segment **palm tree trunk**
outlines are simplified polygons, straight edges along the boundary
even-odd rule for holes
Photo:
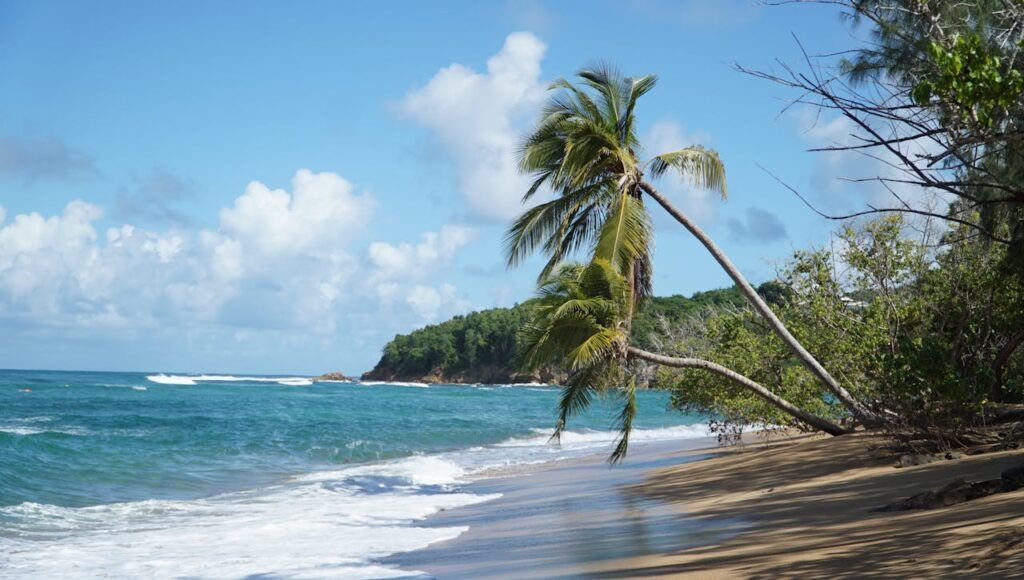
[[[627,352],[633,357],[661,365],[677,368],[697,368],[709,371],[728,379],[749,390],[775,407],[816,429],[834,436],[846,434],[850,431],[826,419],[805,411],[775,394],[760,384],[726,367],[707,360],[692,358],[677,358],[656,354],[633,347],[628,347]]]
[[[882,425],[881,419],[853,397],[792,335],[771,309],[717,245],[699,226],[671,204],[653,185],[644,180],[639,186],[702,243],[727,273],[754,308],[768,323],[776,334],[794,351],[808,369],[824,383],[827,387],[850,412],[866,426],[871,427]]]

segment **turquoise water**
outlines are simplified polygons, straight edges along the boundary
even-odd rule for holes
[[[609,451],[613,405],[602,404],[576,422],[560,447],[547,444],[558,390],[529,386],[443,386],[318,383],[287,377],[151,376],[135,373],[0,371],[0,571],[20,576],[246,576],[266,573],[293,576],[380,577],[391,572],[372,563],[375,558],[456,535],[463,530],[416,528],[415,522],[435,511],[488,499],[465,492],[459,487],[490,470]],[[638,442],[703,435],[699,420],[666,410],[667,394],[646,391],[641,393]],[[305,547],[282,554],[281,542]]]

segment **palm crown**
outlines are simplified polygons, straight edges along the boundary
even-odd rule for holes
[[[696,185],[726,194],[725,169],[716,152],[695,146],[655,156],[645,163],[640,160],[641,145],[637,136],[634,111],[639,98],[655,87],[656,76],[623,77],[611,67],[604,65],[578,72],[579,85],[561,78],[550,86],[554,92],[533,132],[527,136],[520,150],[519,169],[534,179],[523,200],[531,200],[546,184],[555,194],[555,198],[530,208],[513,223],[506,236],[506,253],[512,267],[540,249],[550,258],[539,276],[545,279],[569,254],[588,249],[592,257],[605,260],[628,280],[635,302],[651,294],[651,222],[640,192],[646,171],[656,177],[673,168]]]
[[[534,368],[549,364],[569,366],[570,376],[562,392],[554,437],[558,438],[570,417],[585,410],[598,392],[613,391],[623,398],[623,405],[618,418],[620,437],[611,458],[615,462],[625,455],[628,445],[628,437],[636,411],[635,382],[625,381],[622,366],[626,359],[628,328],[625,315],[631,307],[631,293],[625,279],[604,259],[596,259],[587,264],[563,264],[541,281],[530,320],[521,332],[520,355],[523,365]]]

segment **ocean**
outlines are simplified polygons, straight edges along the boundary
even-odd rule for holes
[[[496,499],[467,489],[470,482],[544,463],[609,452],[615,435],[610,429],[616,411],[614,401],[602,402],[574,422],[559,446],[549,443],[559,390],[541,386],[312,383],[304,377],[148,374],[108,372],[0,371],[0,576],[19,578],[168,577],[232,578],[253,576],[374,578],[415,575],[415,571],[379,564],[378,559],[460,535],[466,528],[420,526],[416,523],[436,512]],[[640,392],[635,445],[708,436],[703,420],[667,410],[667,392]]]

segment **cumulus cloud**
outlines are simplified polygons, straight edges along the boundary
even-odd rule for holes
[[[461,225],[446,225],[438,232],[427,232],[422,235],[422,241],[415,245],[405,242],[394,245],[384,242],[371,243],[368,250],[369,258],[376,267],[374,278],[378,280],[393,280],[397,278],[410,278],[419,279],[439,265],[450,261],[457,251],[471,240],[474,229]]]
[[[768,243],[787,238],[787,234],[785,226],[775,214],[760,208],[752,207],[746,209],[742,218],[731,217],[726,222],[729,233],[736,241],[747,242]]]
[[[445,275],[442,269],[470,239],[471,231],[463,226],[447,226],[423,236],[419,244],[372,244],[367,258],[355,247],[372,217],[375,201],[336,173],[296,172],[289,191],[254,181],[219,214],[219,227],[199,230],[173,229],[158,232],[127,224],[101,231],[102,208],[81,200],[71,201],[59,215],[21,214],[6,222],[0,207],[0,318],[22,328],[89,329],[179,329],[189,331],[202,328],[286,330],[327,335],[340,331],[353,316],[378,309],[386,291],[365,291],[365,281],[394,286],[393,301],[407,309],[403,327],[434,319],[441,313],[468,307],[453,286],[434,282]]]
[[[374,201],[369,195],[356,195],[351,183],[333,172],[316,173],[304,169],[297,172],[292,181],[292,191],[271,188],[260,182],[251,182],[231,206],[220,210],[220,232],[206,234],[207,244],[212,247],[223,269],[240,273],[235,294],[224,308],[225,321],[240,326],[255,321],[261,326],[276,328],[300,326],[329,333],[337,328],[336,303],[344,294],[346,286],[358,268],[357,259],[350,254],[348,245],[365,227],[373,213]],[[267,309],[265,304],[280,304],[281,308]]]
[[[440,145],[453,157],[456,167],[459,190],[474,215],[487,219],[505,220],[514,216],[522,209],[520,200],[530,181],[517,173],[515,159],[520,123],[535,114],[544,97],[545,86],[540,79],[542,59],[547,46],[531,33],[519,32],[508,35],[500,51],[487,61],[486,72],[478,72],[463,64],[453,64],[440,70],[426,85],[411,92],[397,105],[400,114],[427,128]]]
[[[41,179],[71,180],[94,175],[96,171],[93,159],[90,155],[68,146],[64,141],[56,138],[30,138],[6,136],[0,136],[0,178],[17,179],[27,182],[31,182]]]
[[[368,249],[368,258],[373,267],[368,280],[379,299],[386,304],[401,300],[415,311],[423,320],[430,321],[435,320],[443,309],[447,312],[467,311],[469,305],[467,301],[459,297],[456,288],[446,283],[437,288],[421,284],[409,285],[435,276],[438,271],[451,262],[458,250],[470,242],[474,233],[473,229],[462,225],[446,225],[438,232],[423,233],[420,243],[414,245],[403,241],[396,245],[384,242],[372,242]]]
[[[435,321],[439,316],[444,306],[447,311],[458,312],[468,310],[470,304],[465,300],[458,297],[457,290],[453,285],[445,283],[436,288],[430,286],[418,285],[413,286],[406,295],[405,301],[424,321]]]
[[[374,202],[368,195],[354,195],[352,184],[337,174],[327,172],[316,173],[303,169],[298,171],[293,179],[291,193],[282,189],[272,189],[258,181],[251,182],[231,207],[220,210],[221,228],[232,237],[239,240],[251,253],[266,256],[285,254],[308,253],[312,255],[327,255],[365,226],[371,216]]]
[[[717,193],[693,187],[691,183],[683,178],[676,172],[670,171],[661,180],[661,190],[684,211],[697,219],[712,219],[717,213],[717,208],[721,201]],[[679,124],[670,120],[663,120],[656,123],[644,134],[642,139],[647,155],[651,156],[680,149],[693,145],[708,146],[711,139],[707,133],[699,131],[688,132]]]
[[[46,218],[37,213],[18,215],[0,231],[0,306],[8,317],[49,326],[80,325],[123,326],[129,324],[148,325],[159,315],[160,305],[157,295],[176,280],[177,264],[172,264],[175,257],[185,247],[185,240],[175,233],[157,234],[142,231],[129,226],[110,230],[102,237],[93,226],[103,213],[97,206],[76,199],[67,205],[62,214]]]

